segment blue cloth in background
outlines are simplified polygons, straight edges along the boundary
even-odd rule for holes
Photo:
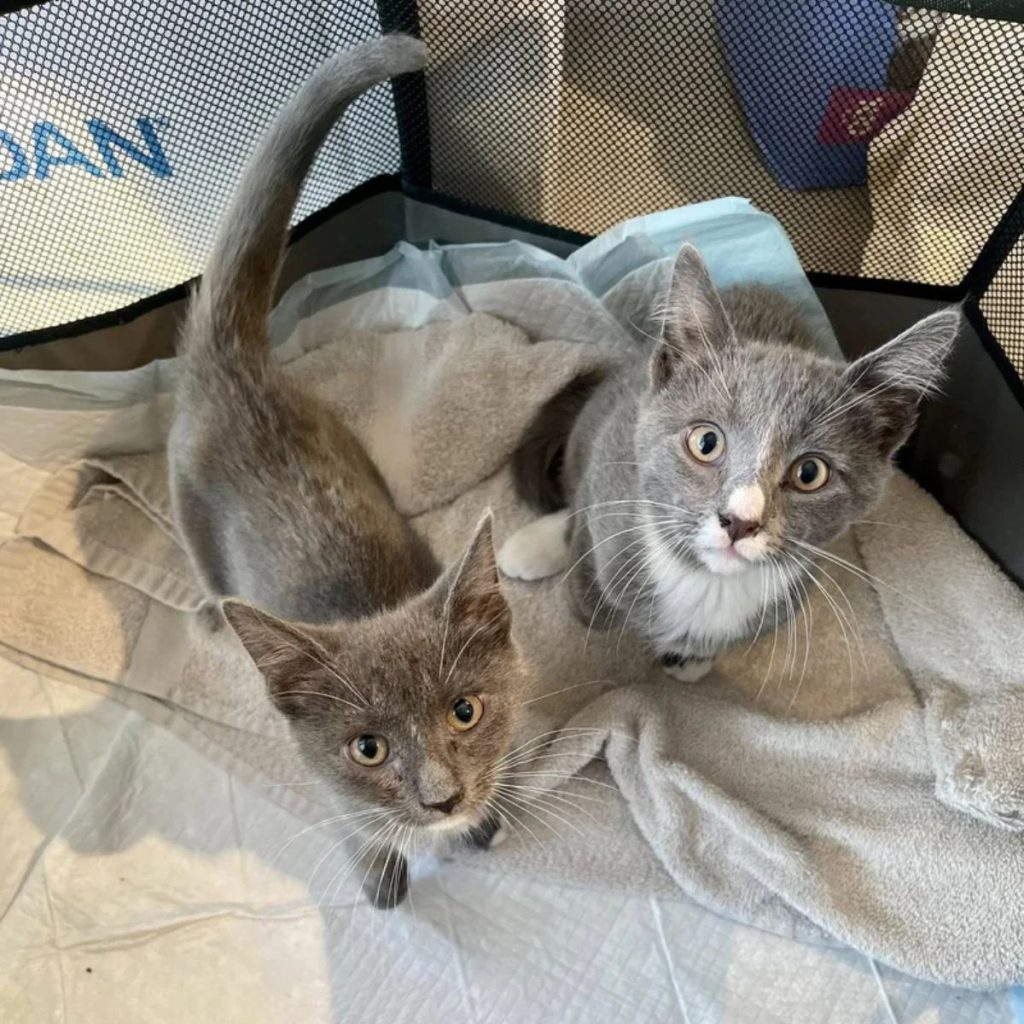
[[[866,182],[868,141],[827,144],[818,138],[823,116],[835,89],[845,87],[884,89],[889,62],[898,40],[896,8],[874,0],[715,0],[714,12],[725,58],[752,136],[774,178],[786,188],[799,189],[856,185]]]

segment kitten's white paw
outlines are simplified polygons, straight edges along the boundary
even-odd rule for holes
[[[499,551],[497,558],[498,565],[504,576],[529,581],[544,579],[568,568],[570,553],[568,542],[568,528],[569,512],[565,510],[540,517],[508,538]]]
[[[705,677],[710,671],[714,663],[712,659],[689,659],[679,664],[667,663],[663,661],[661,667],[665,673],[678,680],[685,682],[696,682]]]

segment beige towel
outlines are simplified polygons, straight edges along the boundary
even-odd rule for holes
[[[909,972],[960,985],[996,985],[1024,979],[1024,847],[1020,749],[1024,652],[1024,600],[926,494],[899,477],[881,510],[836,547],[836,553],[900,589],[867,586],[832,564],[822,582],[840,614],[816,591],[807,614],[751,647],[731,653],[705,683],[687,686],[665,678],[627,635],[588,633],[572,618],[559,583],[510,584],[517,633],[542,676],[527,725],[536,733],[569,722],[535,770],[542,786],[554,785],[579,768],[590,781],[571,779],[512,824],[513,839],[476,862],[580,884],[651,892],[675,884],[708,906],[756,925],[821,941],[843,941]],[[160,721],[244,777],[274,782],[304,779],[282,721],[264,698],[258,677],[227,633],[207,634],[189,611],[196,599],[170,532],[162,454],[89,459],[47,478],[18,521],[18,535],[0,548],[0,642],[27,658],[62,666]],[[513,495],[506,461],[522,423],[571,374],[594,360],[589,346],[550,342],[528,345],[523,334],[489,317],[385,337],[334,330],[341,340],[290,365],[349,410],[352,424],[374,451],[400,500],[444,559],[455,556],[484,505],[494,507],[501,538],[531,518]],[[315,787],[274,790],[276,798],[313,819],[330,795]],[[609,768],[587,763],[603,744]],[[610,776],[626,799],[594,784]],[[124,421],[138,421],[138,406],[129,406]]]

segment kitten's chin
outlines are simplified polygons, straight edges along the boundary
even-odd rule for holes
[[[460,812],[429,823],[423,826],[425,830],[435,833],[444,833],[456,831],[467,831],[478,823],[480,815],[467,812]]]
[[[736,575],[752,568],[755,563],[747,559],[732,549],[706,549],[699,554],[705,567],[711,572],[717,575]]]

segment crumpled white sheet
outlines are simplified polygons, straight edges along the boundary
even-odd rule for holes
[[[707,1022],[991,1024],[1016,1020],[1013,994],[966,992],[912,980],[851,951],[798,943],[724,920],[686,899],[575,889],[460,865],[419,861],[410,901],[394,914],[376,914],[349,885],[341,897],[331,887],[341,865],[329,855],[335,840],[293,818],[263,792],[241,784],[179,739],[126,708],[57,677],[47,677],[0,658],[0,1019],[6,1024],[216,1021],[220,1024],[379,1024],[437,1024],[448,1021],[500,1024]]]

